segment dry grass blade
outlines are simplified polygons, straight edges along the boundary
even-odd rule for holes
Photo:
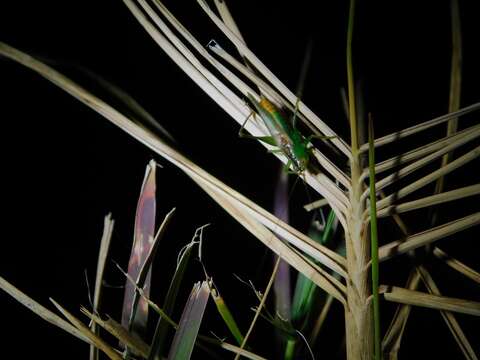
[[[328,205],[328,201],[325,199],[319,199],[308,204],[304,205],[304,209],[308,212],[312,211],[325,206]]]
[[[203,0],[197,0],[200,5],[205,12],[215,24],[259,72],[269,80],[288,101],[292,104],[296,103],[297,99],[296,95],[287,88],[250,50],[213,12]],[[301,113],[314,125],[324,136],[336,136],[332,139],[332,143],[349,158],[351,157],[351,152],[348,146],[344,141],[337,137],[337,134],[307,107],[300,100],[298,108]]]
[[[441,225],[407,237],[405,239],[394,241],[379,248],[379,258],[381,262],[392,257],[396,256],[425,245],[446,237],[473,226],[480,224],[480,212],[478,212],[467,216]]]
[[[418,160],[413,163],[408,165],[401,169],[396,171],[392,174],[385,177],[377,182],[377,188],[382,189],[389,185],[394,183],[399,180],[417,170],[418,170],[434,161],[444,155],[450,153],[455,149],[479,137],[480,137],[480,128],[471,131],[465,134],[449,144],[434,152]],[[368,176],[368,172],[364,171],[361,178],[362,180]],[[365,194],[364,197],[368,197],[368,194]]]
[[[433,253],[437,258],[441,260],[447,265],[474,281],[480,284],[480,273],[471,268],[460,261],[452,257],[439,248],[435,246]]]
[[[449,112],[457,111],[460,107],[461,95],[462,69],[462,42],[460,18],[459,5],[459,0],[451,0],[452,53],[451,64],[450,86],[449,103]],[[447,128],[447,136],[456,133],[458,126],[458,118],[453,118],[448,121]],[[435,193],[439,193],[443,191],[444,187],[444,177],[440,177],[437,181],[435,189]],[[442,167],[446,165],[450,160],[452,153],[448,153],[443,156],[441,164]],[[433,213],[432,224],[435,224],[437,217],[437,212]]]
[[[57,315],[34,300],[26,295],[0,276],[0,288],[20,303],[29,309],[43,319],[48,322],[58,327],[76,337],[81,340],[91,344],[91,340],[75,327],[70,324]]]
[[[238,39],[245,43],[245,41],[236,23],[233,18],[227,5],[225,1],[221,0],[215,0],[214,3],[223,21],[228,28],[236,35]],[[241,51],[239,55],[242,55]]]
[[[261,312],[266,304],[266,300],[274,283],[275,278],[280,264],[282,260],[279,256],[276,261],[271,275],[268,283],[265,289],[264,293],[256,310],[253,318],[245,336],[240,347],[242,350],[246,345],[248,340],[260,315]],[[238,360],[241,356],[238,353],[234,360]]]
[[[310,336],[309,339],[308,343],[313,345],[318,337],[318,336],[332,305],[333,301],[333,297],[329,295],[328,295],[320,313],[315,323]]]
[[[375,170],[378,173],[380,173],[390,169],[420,158],[451,144],[455,142],[462,137],[480,129],[480,125],[474,125],[458,132],[452,135],[447,136],[443,138],[417,148],[402,154],[383,161],[376,165]],[[364,173],[368,172],[365,168]]]
[[[173,36],[168,36],[171,42],[151,24],[132,0],[123,0],[129,9],[149,34],[176,64],[208,95],[233,118],[241,125],[250,114],[250,110],[241,99],[207,70],[183,44],[179,39]],[[329,200],[343,226],[346,222],[342,220],[344,215],[339,212],[346,209],[347,198],[336,186],[331,180],[322,174],[316,177],[311,176],[307,171],[305,179],[316,191]],[[182,32],[192,45],[221,71],[225,73],[226,69],[222,68],[221,64],[217,64],[208,54],[204,55],[204,49],[200,48],[197,41],[170,15],[173,23],[178,31]],[[167,36],[172,33],[148,6],[144,0],[139,0],[145,10],[163,30]],[[264,136],[253,122],[248,122],[245,127],[254,136]],[[156,3],[167,18],[168,12],[158,0]],[[278,153],[273,154],[286,164],[287,158]],[[233,74],[227,73],[226,77],[230,79],[236,78]],[[323,165],[328,169],[329,161],[325,161]],[[269,145],[263,144],[270,150]]]
[[[480,316],[480,302],[429,294],[417,291],[410,290],[403,288],[394,286],[382,285],[380,287],[380,291],[386,300],[399,303],[424,307],[441,310],[452,311],[476,316]]]
[[[385,355],[388,355],[388,360],[398,360],[398,353],[400,349],[402,339],[411,309],[411,305],[400,305],[397,309],[382,342],[382,350]],[[415,290],[418,286],[420,279],[420,275],[416,270],[412,270],[407,283],[407,288],[410,290]]]
[[[81,307],[80,311],[93,321],[93,323],[98,324],[102,328],[112,335],[122,343],[126,345],[134,354],[138,354],[144,358],[147,358],[149,351],[149,347],[144,341],[130,333],[125,329],[122,325],[110,318],[106,320],[102,319],[98,316],[89,312],[88,310],[83,307]]]
[[[127,345],[134,354],[146,357],[145,349],[149,350],[148,349],[148,345],[141,340],[136,338],[132,335],[120,324],[111,319],[105,320],[96,315],[91,313],[83,307],[80,308],[81,312],[85,314],[94,323],[105,330],[112,335],[118,340],[122,343]],[[137,344],[139,341],[142,345],[141,346]]]
[[[253,219],[245,215],[242,210],[213,190],[205,187],[199,184],[208,194],[224,208],[227,212],[244,226],[250,232],[295,269],[303,274],[321,288],[345,305],[344,291],[344,287],[339,289],[335,284],[339,282],[335,278],[306,260],[293,249],[290,248],[262,225]]]
[[[122,358],[116,350],[115,350],[103,340],[94,333],[90,331],[90,329],[74,316],[62,307],[56,302],[50,298],[50,300],[61,313],[81,332],[97,347],[102,351],[112,360],[122,360]]]
[[[480,184],[479,184],[469,186],[433,195],[429,196],[419,199],[397,205],[393,205],[385,208],[378,212],[377,215],[379,217],[383,217],[427,207],[429,207],[443,203],[458,200],[467,197],[478,195],[480,194]]]
[[[103,281],[103,276],[111,240],[114,225],[114,221],[111,216],[111,212],[104,218],[104,227],[100,247],[97,264],[93,304],[93,310],[95,314],[97,312],[99,307],[101,296]],[[91,345],[90,350],[90,359],[95,360],[99,358],[98,350],[95,346]],[[90,328],[92,332],[98,335],[98,330],[95,322],[92,322]]]
[[[441,311],[441,316],[445,321],[455,340],[459,346],[462,352],[467,360],[478,360],[478,359],[471,345],[465,335],[462,329],[456,319],[453,313],[446,311]],[[417,267],[417,271],[419,272],[424,283],[428,291],[432,294],[442,296],[438,288],[430,274],[425,267],[421,265]]]
[[[0,53],[37,72],[108,119],[113,123],[184,171],[196,182],[217,190],[241,207],[243,215],[252,217],[277,233],[283,238],[309,255],[322,264],[345,277],[345,259],[326,247],[316,243],[303,234],[278,219],[257,205],[209,174],[159,139],[150,132],[137,125],[110,106],[55,70],[25,54],[3,43],[0,43]],[[273,241],[281,242],[275,237]]]
[[[381,146],[397,141],[406,137],[428,129],[432,127],[475,111],[480,109],[480,101],[471,105],[458,110],[438,117],[430,120],[396,132],[382,137],[375,140],[375,147]],[[363,144],[360,149],[363,152],[368,150],[368,144]]]
[[[392,204],[394,200],[397,200],[402,198],[430,183],[462,166],[466,165],[469,162],[474,160],[480,156],[480,146],[468,152],[464,155],[456,159],[448,164],[412,183],[395,192],[395,193],[388,196],[378,202],[378,208],[381,209]]]

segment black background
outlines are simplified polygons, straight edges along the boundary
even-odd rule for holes
[[[232,273],[253,281],[262,289],[268,277],[268,267],[260,268],[265,252],[263,246],[227,215],[186,176],[76,100],[37,75],[5,59],[0,59],[0,86],[2,113],[2,178],[3,236],[0,266],[1,275],[45,306],[50,296],[77,314],[78,304],[88,304],[84,269],[93,282],[98,248],[105,214],[112,211],[115,223],[111,257],[125,265],[131,245],[135,207],[146,164],[153,157],[166,168],[158,171],[157,194],[159,218],[174,206],[178,210],[155,264],[153,298],[162,299],[179,249],[190,240],[195,228],[207,223],[212,224],[205,233],[205,261],[227,301],[239,316],[241,327],[246,329],[255,300],[250,291],[232,277]],[[238,125],[214,103],[171,61],[138,24],[121,1],[86,1],[76,2],[3,2],[0,6],[0,39],[30,54],[84,66],[107,78],[132,95],[172,133],[184,153],[206,170],[270,210],[278,165],[258,144],[237,138]],[[451,46],[449,1],[359,1],[356,21],[354,58],[357,77],[362,80],[368,110],[374,115],[377,137],[447,112]],[[345,139],[349,135],[339,91],[346,84],[345,47],[348,1],[317,2],[230,1],[230,8],[251,49],[288,87],[295,89],[307,39],[313,37],[314,51],[304,92],[305,102]],[[3,319],[3,355],[21,359],[35,353],[40,357],[85,359],[89,350],[84,344],[39,319],[3,293],[0,297]],[[401,357],[414,359],[428,357],[462,358],[438,312],[416,308],[407,328]],[[460,1],[464,49],[462,106],[479,101],[478,19],[472,2]],[[194,1],[165,3],[204,45],[212,38],[233,53],[233,49]],[[438,265],[435,273],[447,295],[480,300],[478,286]],[[442,242],[455,255],[478,270],[478,228]],[[325,341],[315,352],[334,358],[341,335],[343,318],[339,312],[322,334]],[[270,357],[271,328],[261,323],[251,343],[265,356]],[[480,343],[478,318],[457,316],[478,353]],[[385,265],[384,276],[391,284],[402,285],[406,278],[406,270],[394,262]],[[108,313],[119,319],[121,290],[107,289]],[[471,184],[478,182],[478,160],[450,183]],[[211,306],[204,331],[213,330],[222,337],[226,332]],[[445,208],[453,219],[479,205],[472,200],[461,208],[457,203]],[[111,268],[107,273],[107,282],[117,286],[124,280]],[[80,81],[86,80],[69,66],[59,65],[59,69]],[[202,279],[199,267],[193,267],[188,282]],[[384,330],[394,307],[385,304]],[[293,218],[294,224],[301,227],[306,220]],[[300,190],[298,203],[307,200]],[[465,118],[472,124],[478,115]],[[414,224],[419,230],[426,224]]]

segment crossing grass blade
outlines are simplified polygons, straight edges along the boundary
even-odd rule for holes
[[[81,306],[80,311],[85,315],[94,323],[105,330],[112,335],[123,344],[124,344],[131,350],[134,355],[139,355],[144,358],[147,358],[149,350],[149,346],[141,339],[133,334],[128,332],[124,327],[113,319],[107,316],[107,320],[104,320],[97,315],[91,313],[85,308]]]
[[[175,335],[168,356],[168,360],[186,360],[190,359],[200,327],[209,296],[209,288],[207,280],[195,284],[192,290],[189,298],[185,306]]]
[[[122,360],[122,355],[121,357],[119,353],[103,340],[91,331],[89,328],[73,315],[62,307],[57,302],[50,298],[50,300],[59,311],[86,337],[97,347],[102,351],[112,360]]]

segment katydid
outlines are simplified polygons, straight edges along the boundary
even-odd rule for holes
[[[269,136],[253,137],[268,144],[277,147],[271,152],[279,152],[284,154],[288,160],[285,169],[289,169],[291,165],[294,173],[299,174],[310,168],[312,155],[311,154],[310,140],[304,137],[295,126],[295,113],[292,125],[286,120],[282,111],[269,101],[266,97],[262,96],[259,102],[250,94],[247,95],[249,99],[259,114],[262,120],[265,124],[270,134]],[[248,117],[238,133],[242,137],[251,137],[243,133],[243,129],[246,122],[249,118]]]

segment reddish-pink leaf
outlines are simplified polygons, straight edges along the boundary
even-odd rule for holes
[[[152,247],[154,239],[155,224],[156,204],[155,196],[156,192],[156,175],[155,177],[156,164],[152,159],[147,166],[142,187],[137,206],[135,221],[134,240],[128,267],[128,274],[137,281],[142,267]],[[148,305],[143,298],[138,298],[138,304],[134,304],[135,298],[135,288],[128,280],[125,285],[125,290],[122,317],[122,325],[137,333],[142,333],[146,327],[148,315]],[[150,269],[144,283],[138,285],[144,288],[145,293],[148,297],[150,287],[151,275]],[[132,313],[134,307],[136,307],[135,314]]]

